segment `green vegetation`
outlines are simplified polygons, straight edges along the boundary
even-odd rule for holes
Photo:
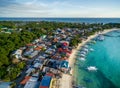
[[[25,62],[21,62],[17,64],[13,64],[7,68],[7,71],[6,71],[3,69],[1,69],[0,74],[1,79],[4,79],[4,81],[9,81],[13,80],[18,76],[19,76],[21,71],[24,67],[25,66]],[[3,72],[4,72],[4,73],[3,74]]]
[[[10,88],[15,88],[16,84],[15,82],[10,84]]]
[[[26,44],[31,42],[33,40],[41,36],[42,35],[53,35],[53,33],[52,31],[58,28],[78,28],[80,30],[85,30],[83,34],[76,34],[73,38],[70,43],[71,46],[76,46],[79,42],[80,44],[81,40],[80,38],[83,36],[88,36],[93,34],[98,31],[101,31],[105,29],[109,29],[115,27],[120,27],[120,24],[101,24],[89,24],[81,23],[83,24],[77,23],[66,23],[60,22],[62,23],[52,22],[17,22],[1,21],[0,24],[0,31],[5,30],[2,28],[9,28],[15,30],[10,33],[12,34],[2,33],[1,31],[0,36],[0,79],[3,79],[7,81],[10,81],[16,78],[20,72],[24,67],[25,66],[25,62],[21,62],[17,64],[13,64],[12,62],[12,58],[10,58],[10,54],[17,49],[21,47],[26,45]],[[90,31],[86,30],[89,28],[91,28],[94,30]],[[21,31],[17,30],[20,28],[23,30]]]
[[[79,44],[77,43],[81,43],[80,35],[79,34],[74,37],[73,38],[70,43],[70,46],[75,46],[75,47]]]

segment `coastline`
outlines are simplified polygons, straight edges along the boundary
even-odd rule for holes
[[[82,41],[82,43],[78,44],[77,48],[72,50],[72,54],[70,55],[70,57],[69,57],[69,65],[70,65],[70,67],[72,67],[70,73],[71,75],[68,75],[68,74],[64,74],[62,75],[62,79],[60,80],[61,83],[60,83],[61,85],[60,88],[65,88],[66,87],[66,88],[74,88],[72,87],[72,84],[74,80],[73,79],[75,78],[73,76],[74,76],[74,67],[73,66],[74,66],[74,63],[75,63],[75,58],[76,58],[76,55],[79,49],[80,50],[82,46],[85,45],[87,42],[96,37],[99,33],[96,33],[95,34],[88,37],[87,39]],[[105,29],[104,31],[100,32],[100,34],[105,34],[112,31],[119,30],[118,28],[114,28],[114,29]],[[71,76],[71,75],[73,75]]]

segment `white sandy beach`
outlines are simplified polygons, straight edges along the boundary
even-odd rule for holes
[[[89,36],[87,40],[83,41],[82,40],[82,44],[81,42],[77,47],[77,48],[72,50],[72,53],[69,58],[69,65],[72,67],[73,67],[75,62],[76,54],[78,51],[78,49],[79,51],[81,47],[93,38],[97,36],[98,34],[97,32],[96,34]],[[60,88],[72,88],[73,74],[74,69],[72,68],[70,74],[71,72],[72,76],[65,74],[63,74],[62,79],[60,80],[61,84],[60,82]],[[100,33],[103,34],[116,30],[119,30],[117,29],[109,29],[111,30],[107,29],[108,30],[104,30],[103,32]]]

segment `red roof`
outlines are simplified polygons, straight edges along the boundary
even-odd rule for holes
[[[45,74],[48,76],[54,76],[54,74],[50,73]]]
[[[37,46],[39,47],[34,48],[34,50],[41,50],[42,48],[42,46]]]
[[[31,44],[27,44],[27,46],[34,46],[36,44],[29,43]]]
[[[50,88],[46,86],[45,86],[41,86],[38,88]]]
[[[63,44],[64,46],[68,46],[68,43],[64,42]]]
[[[63,51],[62,48],[59,48],[58,51],[61,52]]]
[[[27,82],[31,77],[32,76],[26,76],[25,79],[20,82],[20,84],[26,84]]]

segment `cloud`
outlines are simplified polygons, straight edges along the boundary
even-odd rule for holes
[[[15,4],[14,0],[0,0],[0,7],[4,7],[12,4]]]
[[[2,16],[15,17],[13,16],[20,17],[33,17],[37,16],[40,17],[51,16],[55,8],[59,6],[60,4],[60,2],[56,1],[52,2],[52,4],[43,2],[38,2],[37,0],[33,0],[31,1],[27,1],[23,3],[19,2],[19,4],[17,1],[14,5],[14,2],[12,5],[12,2],[5,6],[0,8],[1,13],[0,14],[1,18]]]
[[[6,6],[4,6],[0,8],[1,14],[0,12],[0,16],[5,16],[14,17],[15,16],[19,17],[23,17],[26,16],[24,17],[35,16],[41,16],[45,14],[49,14],[48,13],[50,9],[51,8],[49,8],[43,3],[38,3],[40,4],[34,3],[38,0],[34,0],[31,2],[19,3],[13,4],[10,2],[9,4],[7,1],[8,5]]]
[[[97,17],[106,16],[106,17],[110,16],[108,17],[117,16],[119,17],[120,13],[117,8],[112,7],[104,5],[102,6],[97,3],[96,4],[89,1],[94,1],[92,0],[86,0],[88,1],[82,0],[1,0],[0,7],[0,17]],[[95,0],[96,2],[99,0]]]

